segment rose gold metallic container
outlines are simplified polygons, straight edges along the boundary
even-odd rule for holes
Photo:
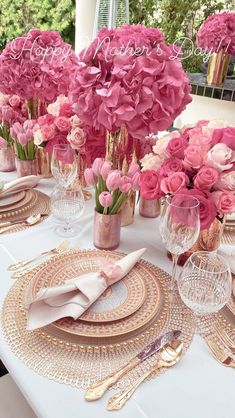
[[[209,61],[207,71],[207,83],[210,85],[215,85],[219,86],[223,85],[224,82],[226,78],[230,59],[230,55],[228,54],[222,49],[219,53],[213,53],[209,59]]]
[[[51,158],[50,154],[46,152],[44,148],[40,147],[38,147],[37,152],[37,158],[38,170],[38,174],[44,178],[48,178],[52,177],[51,168]]]
[[[142,197],[140,197],[139,208],[139,212],[141,216],[148,218],[155,218],[159,216],[160,214],[160,199],[148,200],[147,200]]]
[[[110,215],[99,214],[95,209],[94,219],[93,238],[94,246],[99,249],[112,250],[116,249],[119,246],[120,242],[121,218],[121,213]]]
[[[5,148],[0,149],[0,171],[3,172],[10,172],[15,170],[16,169],[15,162],[15,155],[13,146],[8,146]]]
[[[31,175],[37,175],[38,173],[38,169],[37,160],[21,160],[17,158],[16,157],[15,163],[16,161],[16,168],[18,177],[21,177]]]
[[[131,190],[131,191],[128,192],[128,196],[122,208],[121,213],[121,225],[122,227],[127,226],[133,223],[134,221],[135,208],[136,196],[136,192]]]

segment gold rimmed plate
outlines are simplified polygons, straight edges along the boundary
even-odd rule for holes
[[[0,219],[10,218],[18,215],[28,210],[36,204],[37,198],[37,193],[35,190],[31,189],[25,192],[25,196],[19,201],[10,205],[3,210],[3,207],[0,215]]]
[[[26,193],[25,191],[22,191],[20,192],[2,197],[0,199],[0,212],[8,210],[8,207],[19,202],[20,201],[24,198]]]

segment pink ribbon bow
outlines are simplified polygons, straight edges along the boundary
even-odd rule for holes
[[[106,261],[102,261],[102,269],[100,272],[101,276],[102,276],[107,280],[107,284],[110,285],[121,279],[123,277],[124,273],[121,267],[117,265],[113,262],[108,260],[104,260]]]

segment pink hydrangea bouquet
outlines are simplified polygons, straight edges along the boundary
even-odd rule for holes
[[[126,200],[130,190],[138,190],[139,188],[140,169],[139,165],[132,162],[126,175],[118,170],[113,170],[112,166],[112,162],[108,162],[101,158],[96,158],[91,168],[87,168],[85,171],[85,179],[88,186],[90,185],[94,186],[95,190],[96,211],[99,213],[112,215],[120,212]]]
[[[175,194],[180,193],[192,195],[198,199],[200,203],[200,213],[201,229],[207,229],[216,217],[223,217],[223,215],[230,214],[235,212],[235,127],[231,127],[221,121],[212,121],[210,122],[201,120],[194,126],[186,127],[180,131],[174,131],[158,140],[153,148],[153,152],[145,156],[142,161],[142,171],[140,177],[140,192],[142,197],[149,200],[157,199],[168,194]]]
[[[14,123],[10,130],[10,134],[14,140],[16,153],[16,157],[20,160],[35,160],[36,154],[36,147],[34,143],[33,134],[34,127],[37,121],[33,120],[27,120],[22,124],[18,122]]]
[[[18,122],[23,123],[26,118],[26,114],[27,114],[25,105],[23,101],[16,95],[11,96],[0,93],[0,148],[5,148],[10,145],[13,145],[13,139],[10,134],[10,128],[14,122]]]
[[[129,139],[133,138],[142,140],[152,132],[156,133],[160,130],[165,130],[171,125],[176,116],[180,114],[191,100],[189,93],[191,89],[188,78],[179,60],[173,59],[174,53],[172,47],[165,43],[163,33],[154,28],[147,28],[142,25],[130,25],[126,24],[116,29],[102,29],[96,38],[87,49],[81,52],[79,57],[81,65],[76,70],[73,77],[69,96],[74,109],[79,118],[87,125],[98,130],[106,130],[115,133],[125,124],[129,135]]]
[[[197,35],[197,44],[200,49],[207,51],[215,52],[217,53],[223,49],[226,53],[233,55],[235,54],[235,12],[227,13],[229,12],[222,12],[224,13],[219,13],[209,16],[203,23]]]

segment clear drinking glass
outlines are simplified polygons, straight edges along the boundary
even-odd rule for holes
[[[185,264],[178,280],[178,286],[180,295],[184,303],[197,314],[209,314],[219,311],[228,301],[231,295],[232,285],[232,280],[230,268],[228,262],[221,256],[214,252],[199,251],[192,254]]]
[[[173,196],[167,196],[160,217],[160,225],[159,227],[162,240],[167,250],[171,252],[173,260],[173,267],[171,285],[170,287],[173,291],[176,275],[177,263],[179,255],[190,249],[197,240],[200,230],[199,205],[199,201],[192,196],[180,194]]]
[[[84,206],[84,196],[81,188],[78,184],[76,187],[66,189],[60,186],[56,186],[53,191],[51,197],[51,211],[53,215],[56,220],[64,224],[57,226],[55,230],[58,235],[62,237],[72,237],[78,234],[79,230],[78,226],[74,225],[78,220],[82,214]]]
[[[51,170],[52,174],[61,186],[66,188],[72,183],[75,178],[77,174],[77,164],[75,152],[68,143],[63,145],[54,145],[51,162]]]

